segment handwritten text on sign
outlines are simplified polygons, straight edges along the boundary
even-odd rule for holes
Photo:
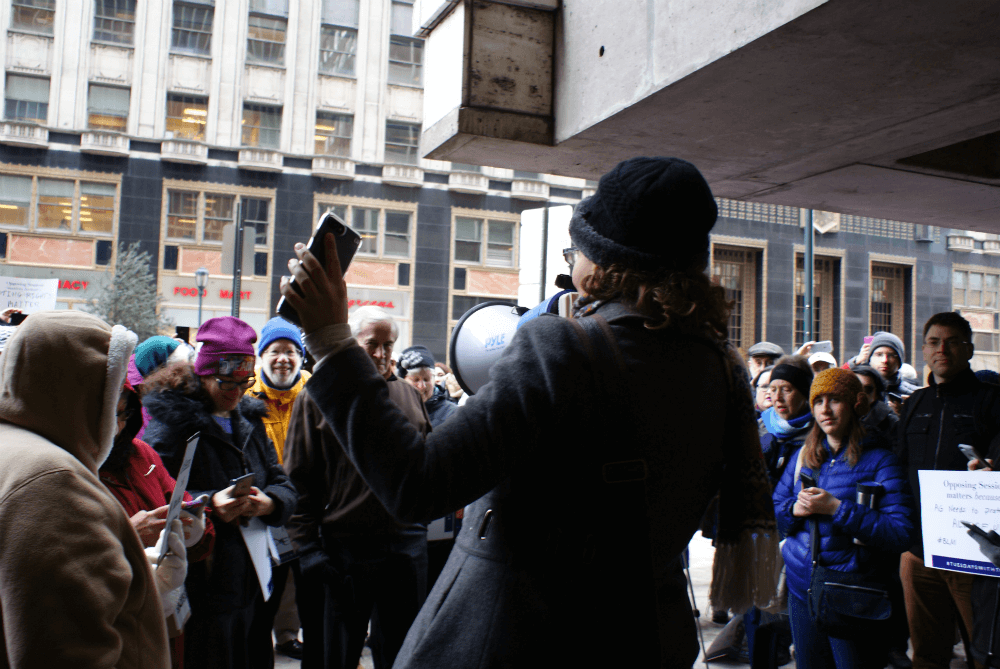
[[[47,279],[18,278],[13,277],[0,277],[0,311],[10,308],[18,309],[26,314],[55,309],[59,280],[55,278]]]
[[[1000,472],[971,472],[919,470],[924,557],[925,565],[929,567],[974,574],[1000,576],[1000,569],[992,565],[980,551],[978,545],[967,533],[963,520],[977,525],[987,532],[994,530],[1000,533]]]

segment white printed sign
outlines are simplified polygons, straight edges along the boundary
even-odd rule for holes
[[[59,282],[58,278],[46,279],[40,279],[9,277],[0,277],[0,311],[10,308],[18,309],[26,314],[55,309]]]
[[[1000,576],[1000,571],[980,552],[978,544],[967,533],[967,529],[960,521],[976,524],[987,532],[994,530],[1000,533],[1000,472],[971,472],[919,470],[924,558],[925,566],[940,569],[980,575]]]

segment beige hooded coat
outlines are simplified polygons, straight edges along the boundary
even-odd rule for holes
[[[166,629],[153,576],[142,545],[121,505],[109,494],[98,478],[97,470],[110,451],[115,433],[115,410],[136,336],[120,326],[111,327],[98,318],[75,311],[33,313],[9,340],[0,358],[0,627],[0,668],[80,668],[167,669],[170,664]]]

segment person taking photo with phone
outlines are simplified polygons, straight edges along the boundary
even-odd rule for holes
[[[595,195],[579,203],[570,222],[574,283],[580,292],[573,318],[539,317],[521,327],[491,371],[491,380],[457,413],[423,439],[390,402],[384,378],[349,333],[346,285],[337,262],[324,267],[301,244],[289,265],[302,296],[283,279],[281,293],[298,310],[308,346],[318,361],[307,389],[358,471],[387,510],[403,521],[428,521],[468,505],[459,539],[396,659],[395,668],[468,666],[470,656],[483,667],[532,666],[691,666],[699,651],[680,558],[715,492],[722,490],[712,600],[716,608],[741,610],[772,597],[776,574],[771,556],[777,545],[768,481],[760,451],[747,370],[726,338],[728,313],[723,290],[706,277],[710,232],[718,212],[709,187],[693,164],[674,158],[636,158],[622,162],[601,178]],[[335,257],[335,237],[326,236],[327,258]]]
[[[838,669],[881,669],[886,666],[888,653],[887,630],[889,611],[874,619],[860,617],[852,621],[851,630],[831,630],[827,619],[816,616],[823,608],[815,605],[821,588],[831,589],[829,583],[816,583],[817,566],[839,574],[866,574],[870,579],[855,589],[846,588],[847,596],[857,598],[858,610],[866,610],[860,601],[864,588],[887,590],[899,554],[911,545],[916,534],[913,505],[905,475],[896,456],[888,450],[868,447],[861,418],[868,410],[869,399],[854,373],[834,367],[818,374],[812,382],[809,399],[816,420],[802,448],[797,451],[778,484],[773,497],[778,526],[787,538],[782,547],[788,588],[788,606],[798,666],[802,669],[834,666]],[[867,506],[856,501],[858,485],[864,482],[877,489],[875,506]]]
[[[256,334],[248,324],[232,316],[205,320],[196,337],[203,344],[194,363],[179,362],[168,365],[146,379],[143,402],[153,418],[143,436],[160,455],[169,474],[176,478],[190,437],[200,431],[188,485],[192,496],[208,495],[210,516],[216,528],[216,542],[210,560],[190,565],[186,582],[191,611],[185,638],[185,665],[192,667],[239,669],[272,668],[274,661],[271,630],[259,581],[238,525],[244,519],[257,516],[269,526],[285,525],[295,508],[298,496],[280,465],[262,420],[268,411],[265,402],[243,394],[253,385]],[[246,494],[234,495],[232,480],[252,473],[254,481]]]

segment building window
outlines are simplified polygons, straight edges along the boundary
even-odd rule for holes
[[[0,226],[9,227],[19,227],[26,228],[28,223],[32,189],[32,177],[0,175]]]
[[[5,100],[5,119],[10,120],[28,121],[43,124],[47,123],[47,112],[49,96],[49,79],[8,74],[6,79]]]
[[[88,127],[92,129],[125,132],[127,124],[129,110],[130,90],[126,88],[117,88],[95,84],[91,84],[88,105]]]
[[[243,146],[248,146],[275,149],[280,147],[280,132],[282,108],[263,105],[244,103],[242,141]]]
[[[350,156],[353,131],[353,116],[349,115],[317,111],[315,130],[315,154],[321,155]]]
[[[207,98],[187,96],[178,94],[168,93],[167,98],[166,123],[166,131],[172,134],[174,138],[204,141],[205,137],[205,129],[207,121]]]
[[[91,182],[74,179],[56,179],[17,175],[0,175],[0,226],[26,229],[31,228],[37,231],[112,235],[117,193],[117,186],[112,183]]]
[[[214,16],[214,7],[190,4],[182,2],[174,2],[173,9],[173,24],[171,49],[178,52],[205,55],[210,55]]]
[[[113,230],[115,199],[117,188],[114,184],[102,183],[80,182],[80,208],[79,219],[81,232],[105,234],[110,235]]]
[[[386,125],[385,156],[385,163],[417,164],[419,143],[420,125],[407,123],[388,121]]]
[[[971,362],[973,370],[987,369],[1000,372],[1000,294],[1000,276],[986,272],[955,270],[953,274],[953,306],[970,322],[973,332],[974,355]]]
[[[726,300],[733,303],[728,326],[728,338],[731,344],[744,352],[754,343],[756,322],[756,285],[757,275],[756,268],[757,250],[743,248],[715,246],[713,252],[712,279],[725,290]]]
[[[870,289],[870,332],[880,331],[891,332],[906,341],[906,322],[907,318],[905,277],[909,268],[901,266],[872,264],[871,268]]]
[[[181,239],[194,240],[197,227],[197,209],[198,193],[179,191],[168,191],[168,204],[167,237]]]
[[[268,231],[271,200],[227,193],[173,189],[168,188],[166,192],[167,205],[166,238],[219,247],[223,243],[225,228],[234,224],[237,206],[240,210],[240,217],[244,225],[244,243],[259,246],[268,246]]]
[[[136,0],[95,0],[95,17],[93,39],[95,41],[126,45],[132,45],[134,41],[134,34],[136,7]]]
[[[242,198],[241,215],[244,226],[244,236],[245,240],[253,239],[256,245],[267,245],[267,238],[270,200],[255,198]]]
[[[287,26],[287,19],[251,14],[248,20],[248,31],[247,62],[261,64],[280,66],[284,66],[284,57]]]
[[[319,61],[319,73],[351,77],[355,76],[356,68],[357,36],[357,29],[335,26],[323,25],[321,29]]]
[[[454,258],[456,262],[479,264],[501,267],[515,267],[515,256],[514,223],[509,221],[488,220],[465,217],[455,217]]]
[[[388,83],[415,86],[422,86],[422,63],[423,41],[413,37],[413,0],[392,0],[391,12],[388,79]]]
[[[349,224],[363,238],[356,254],[360,256],[395,258],[408,258],[412,256],[411,248],[413,212],[385,209],[375,206],[363,206],[328,204],[320,204],[320,212],[330,211]]]
[[[53,34],[55,8],[56,0],[11,0],[11,28],[17,30],[23,30],[51,35]]]
[[[839,267],[836,259],[814,257],[814,272],[813,341],[833,340],[834,325],[837,317],[835,308],[837,275]],[[796,348],[805,344],[805,282],[804,259],[801,255],[796,258],[795,292],[795,312],[794,335]]]
[[[224,226],[233,224],[233,210],[235,198],[231,195],[206,193],[205,196],[203,241],[207,243],[212,242],[222,242]]]

